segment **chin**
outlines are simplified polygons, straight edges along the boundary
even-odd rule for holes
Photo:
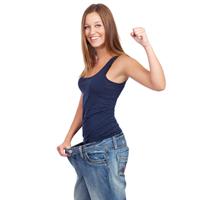
[[[90,45],[94,48],[101,48],[105,46],[104,43],[100,43],[102,44],[92,44]]]

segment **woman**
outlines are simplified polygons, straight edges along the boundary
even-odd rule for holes
[[[146,70],[142,65],[133,58],[127,55],[123,50],[120,44],[116,27],[112,14],[108,7],[102,4],[91,4],[85,11],[82,18],[82,48],[85,65],[85,68],[81,74],[78,83],[79,87],[82,92],[77,110],[75,116],[68,133],[63,143],[56,148],[61,156],[67,156],[70,162],[76,171],[77,175],[77,181],[75,186],[74,195],[75,200],[122,200],[126,199],[125,189],[126,185],[125,176],[125,169],[128,159],[129,148],[122,130],[114,117],[114,110],[116,102],[128,79],[130,77],[148,88],[159,91],[165,89],[165,77],[161,66],[156,56],[148,39],[144,29],[140,27],[134,28],[131,35],[137,42],[143,46],[147,54],[150,70]],[[82,126],[84,141],[71,147],[71,141],[73,137]]]

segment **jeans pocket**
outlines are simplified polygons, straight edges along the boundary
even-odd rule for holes
[[[129,149],[127,146],[121,149],[117,152],[117,156],[118,170],[118,174],[119,176],[123,176],[125,175],[125,171],[128,160],[129,153]]]
[[[87,161],[91,164],[105,164],[107,160],[106,152],[104,151],[97,150],[93,151],[85,152],[85,156]]]

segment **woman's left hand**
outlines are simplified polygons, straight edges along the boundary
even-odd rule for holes
[[[140,44],[144,47],[150,46],[150,44],[145,31],[144,28],[140,27],[136,27],[136,29],[135,27],[131,33],[131,36]]]

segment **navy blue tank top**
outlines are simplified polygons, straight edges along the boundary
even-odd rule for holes
[[[116,102],[119,96],[125,85],[126,81],[122,83],[117,83],[110,80],[106,77],[106,74],[109,69],[114,61],[118,56],[114,56],[94,75],[90,77],[80,77],[78,81],[78,85],[83,95],[83,113],[82,120],[83,142],[86,143],[103,140],[114,135],[122,132],[120,127],[115,118],[114,113]]]

